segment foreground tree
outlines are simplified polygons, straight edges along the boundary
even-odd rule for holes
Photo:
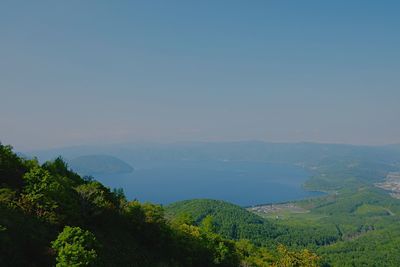
[[[57,267],[78,266],[94,266],[97,256],[96,250],[95,249],[98,245],[95,236],[91,232],[82,229],[78,227],[74,227],[66,226],[62,232],[58,236],[56,240],[52,242],[52,247],[57,253]]]
[[[278,249],[278,255],[279,253],[278,261],[274,264],[271,266],[282,267],[316,267],[320,266],[320,257],[306,249],[304,249],[301,251],[290,251],[284,246],[279,244]]]

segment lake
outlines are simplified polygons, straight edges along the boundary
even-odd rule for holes
[[[302,185],[309,175],[303,168],[286,164],[275,164],[259,162],[209,161],[173,161],[169,162],[144,163],[134,166],[136,170],[128,174],[106,175],[96,175],[97,180],[112,188],[123,188],[128,199],[137,199],[143,202],[148,201],[161,204],[167,204],[177,201],[198,198],[206,198],[223,200],[242,206],[248,206],[266,203],[283,202],[321,195],[322,193],[303,190]]]

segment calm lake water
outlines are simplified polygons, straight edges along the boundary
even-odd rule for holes
[[[323,193],[306,191],[301,186],[308,177],[308,173],[300,167],[284,164],[275,164],[255,162],[244,162],[202,161],[196,162],[181,161],[177,162],[166,162],[154,164],[148,163],[141,166],[135,166],[135,171],[129,174],[107,175],[97,175],[95,178],[111,188],[123,188],[128,199],[135,199],[163,204],[167,204],[177,201],[196,198],[207,198],[223,200],[243,206],[247,206],[266,203],[283,202],[321,195]]]

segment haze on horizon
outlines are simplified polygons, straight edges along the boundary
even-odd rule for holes
[[[155,142],[261,140],[272,142],[299,142],[303,141],[375,145],[380,144],[400,143],[400,75],[400,2],[396,1],[241,1],[158,1],[2,1],[0,8],[0,141],[20,149],[33,149],[85,144],[151,141]]]

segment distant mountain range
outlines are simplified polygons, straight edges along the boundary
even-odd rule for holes
[[[125,144],[90,146],[81,146],[69,147],[47,150],[27,152],[22,152],[27,155],[37,155],[40,161],[50,160],[60,155],[67,159],[71,159],[85,155],[109,155],[120,159],[136,166],[152,162],[179,161],[183,160],[188,161],[214,160],[233,161],[255,161],[276,162],[309,165],[313,165],[322,161],[329,161],[334,159],[347,160],[358,160],[382,163],[398,164],[400,157],[400,145],[372,146],[361,146],[338,144],[304,143],[271,143],[256,141],[244,141],[240,142],[196,142],[161,144]]]

